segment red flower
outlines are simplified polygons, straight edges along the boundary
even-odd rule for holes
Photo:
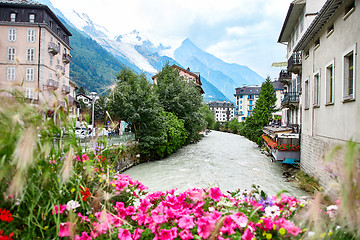
[[[4,209],[2,211],[0,207],[0,209],[0,220],[3,221],[10,222],[14,219],[13,218],[10,212],[9,211],[9,210]]]
[[[97,158],[98,158],[98,162],[103,163],[103,162],[105,159],[106,158],[102,155],[98,155]]]
[[[83,187],[79,187],[81,188],[81,195],[83,195],[82,200],[84,201],[88,200],[86,199],[89,198],[91,195],[88,188],[87,187],[85,191]]]
[[[0,230],[0,240],[12,240],[13,233],[11,233],[7,236],[8,235],[3,235],[3,230]]]

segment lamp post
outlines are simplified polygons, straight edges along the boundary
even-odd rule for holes
[[[92,133],[94,130],[94,106],[97,94],[96,92],[91,92],[90,95],[92,99]]]

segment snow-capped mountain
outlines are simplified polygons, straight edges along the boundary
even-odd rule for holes
[[[150,81],[152,76],[159,72],[166,63],[172,64],[176,64],[184,68],[190,67],[192,72],[200,72],[205,93],[205,100],[208,101],[224,100],[228,101],[230,99],[234,101],[235,88],[247,84],[257,84],[261,83],[262,79],[259,75],[245,66],[241,66],[237,64],[229,64],[214,56],[203,51],[188,39],[184,40],[180,47],[172,48],[169,46],[165,46],[159,41],[135,30],[127,34],[117,35],[110,32],[104,27],[94,23],[86,13],[81,13],[76,10],[57,9],[51,4],[50,0],[35,0],[38,2],[48,5],[57,15],[69,25],[77,29],[83,35],[90,38],[114,56],[121,63],[138,73],[143,72],[148,76]],[[73,53],[81,52],[74,49]],[[74,38],[75,42],[80,38]],[[74,61],[78,58],[73,57]],[[80,66],[84,66],[83,62]]]

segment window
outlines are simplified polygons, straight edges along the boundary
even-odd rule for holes
[[[326,37],[328,38],[334,31],[334,25],[333,24],[327,28],[327,33]]]
[[[240,100],[240,104],[242,104],[242,100]]]
[[[326,70],[326,104],[332,104],[334,101],[334,61],[333,61],[327,65]]]
[[[34,23],[35,21],[35,14],[30,14],[29,17],[29,22]]]
[[[242,109],[242,106],[240,106],[240,109]]]
[[[15,61],[16,53],[16,48],[14,47],[9,47],[8,50],[8,60],[11,61]]]
[[[54,65],[53,64],[53,54],[51,53],[49,54],[50,66]]]
[[[343,18],[343,20],[346,20],[352,13],[353,11],[354,13],[355,7],[355,1],[352,1],[345,9],[345,14]]]
[[[14,28],[9,28],[8,33],[8,41],[14,42],[15,40],[16,42],[16,29]]]
[[[253,105],[253,100],[250,100],[249,103],[251,105]]]
[[[11,22],[15,22],[16,20],[16,13],[11,13],[10,16],[10,20]]]
[[[35,42],[35,38],[36,30],[34,29],[28,29],[27,32],[27,41],[30,42]]]
[[[309,50],[307,50],[304,52],[304,56],[306,60],[309,56]]]
[[[35,50],[34,48],[27,48],[26,55],[26,60],[32,62],[34,62]]]
[[[249,106],[249,111],[252,111],[253,110],[253,106]]]
[[[25,98],[32,99],[34,99],[34,92],[32,88],[26,88],[25,91]]]
[[[11,81],[14,80],[15,80],[16,76],[16,68],[14,67],[7,67],[7,80]]]
[[[35,68],[26,68],[26,81],[34,81],[35,75]]]
[[[315,51],[320,45],[320,38],[317,38],[315,41],[314,46],[315,44],[314,49]]]
[[[305,102],[304,106],[305,110],[308,109],[309,109],[310,101],[309,86],[309,80],[307,80],[309,79],[305,80]]]
[[[318,73],[317,72],[314,76],[314,84],[313,88],[314,94],[313,104],[315,107],[319,106],[319,101],[320,85],[320,74]]]
[[[351,99],[355,98],[354,97],[354,91],[355,83],[354,79],[355,75],[355,68],[354,61],[355,63],[354,52],[354,48],[353,50],[344,56],[343,63],[343,73],[344,83],[343,96],[344,100]]]

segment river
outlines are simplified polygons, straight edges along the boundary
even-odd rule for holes
[[[287,182],[282,178],[282,174],[286,167],[276,163],[271,162],[270,158],[261,153],[256,144],[241,136],[233,134],[212,131],[199,142],[184,147],[174,154],[162,160],[145,163],[134,167],[124,172],[124,174],[128,175],[134,179],[138,180],[148,187],[150,192],[157,191],[164,191],[176,188],[181,192],[187,189],[197,187],[197,188],[218,186],[223,192],[228,191],[250,189],[253,184],[259,185],[262,190],[271,195],[276,195],[279,191],[284,190],[288,191],[292,195],[298,197],[308,195],[303,191],[296,187],[294,183]]]

